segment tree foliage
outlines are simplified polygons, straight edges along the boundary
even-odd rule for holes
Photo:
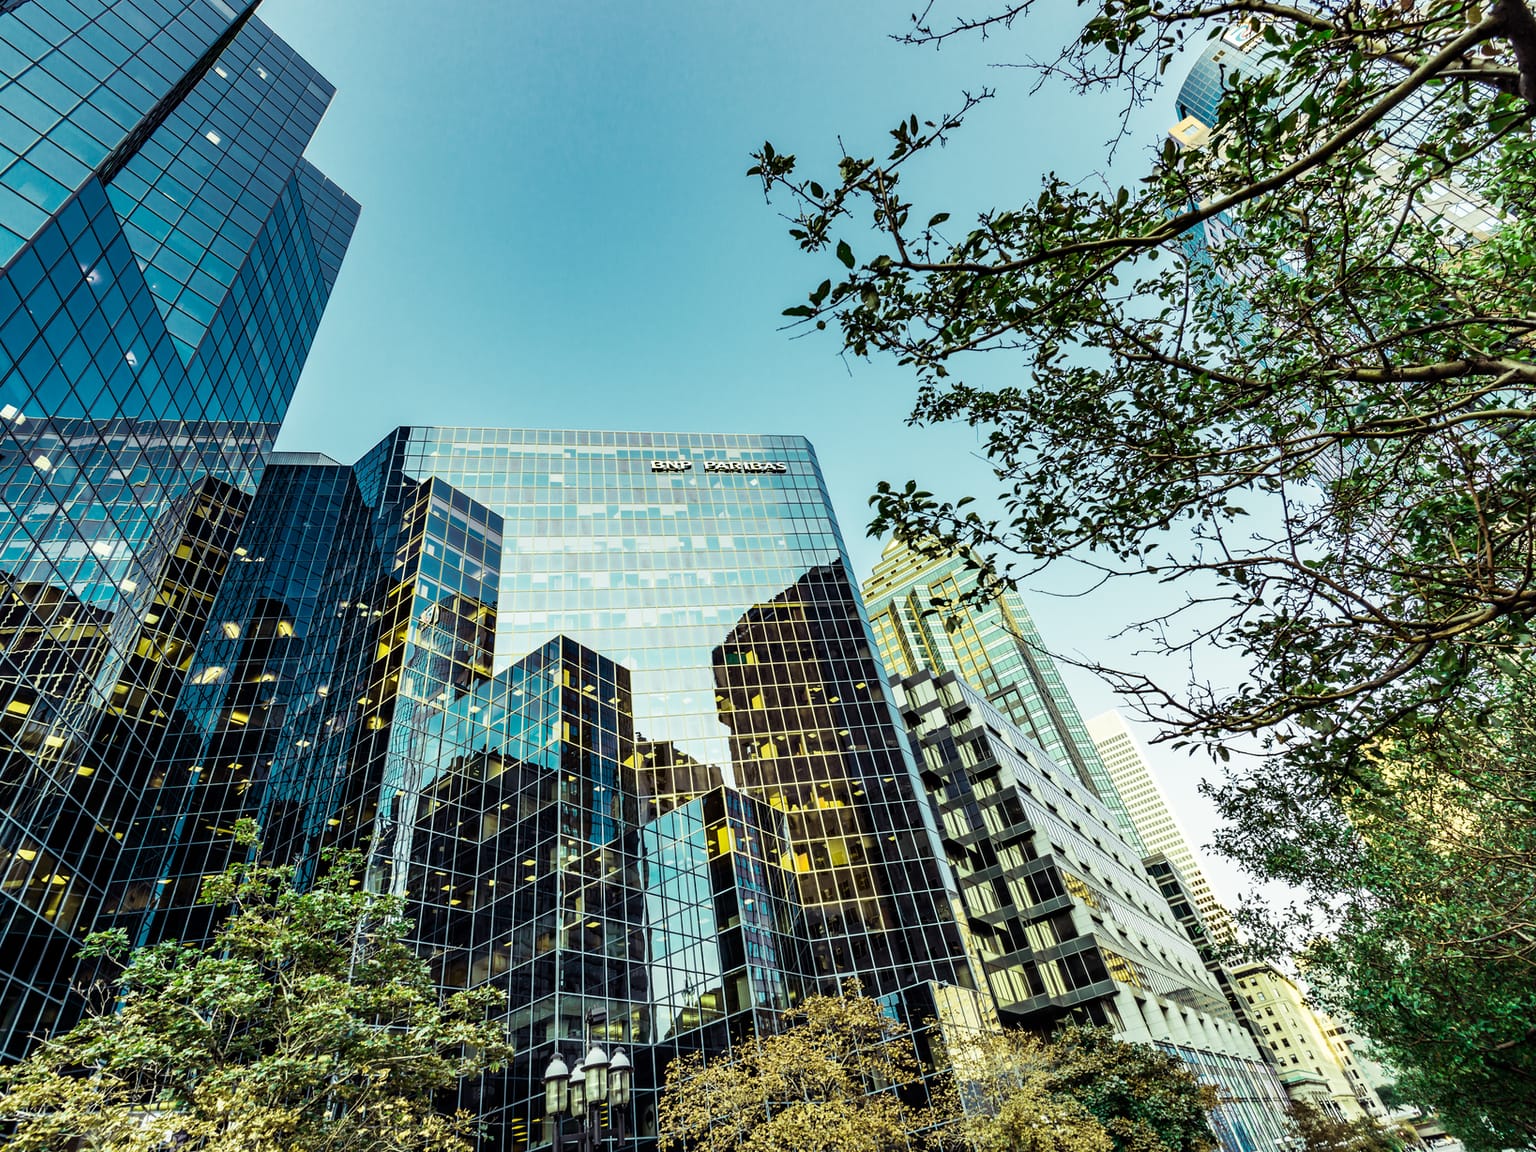
[[[56,1152],[61,1148],[139,1152],[172,1148],[183,1152],[469,1152],[473,1117],[439,1114],[434,1098],[466,1078],[501,1066],[511,1055],[504,1028],[488,1018],[498,1000],[490,989],[440,996],[425,963],[408,947],[399,900],[363,891],[356,883],[362,861],[356,854],[340,854],[308,891],[295,890],[293,868],[241,864],[207,880],[201,899],[233,910],[207,945],[168,942],[130,952],[121,930],[90,936],[86,956],[126,958],[115,985],[94,989],[91,1008],[75,1029],[43,1043],[28,1059],[0,1072],[0,1118],[13,1127],[2,1145],[8,1152]]]
[[[1320,774],[1348,774],[1357,750],[1407,715],[1440,706],[1500,658],[1525,646],[1536,601],[1530,472],[1536,456],[1536,244],[1529,208],[1536,200],[1536,21],[1524,0],[1383,4],[1225,0],[1218,4],[1100,0],[1079,36],[1043,71],[1082,89],[1121,87],[1135,105],[1182,55],[1242,21],[1260,38],[1258,76],[1233,76],[1208,144],[1182,149],[1165,140],[1145,178],[1125,188],[1062,174],[957,228],[946,210],[905,199],[903,177],[934,155],[991,93],[969,94],[955,113],[897,124],[888,155],[845,154],[833,175],[805,178],[794,156],[764,144],[751,171],[789,208],[800,247],[836,256],[831,275],[787,314],[839,334],[848,353],[895,355],[919,380],[913,422],[962,421],[981,429],[998,488],[982,503],[933,495],[915,482],[880,486],[874,528],[935,547],[974,545],[1011,581],[1068,556],[1108,578],[1149,577],[1185,590],[1181,608],[1143,624],[1154,648],[1173,653],[1225,648],[1249,669],[1241,684],[1168,684],[1121,672],[1116,683],[1180,732],[1219,741],[1236,733],[1284,733]],[[968,32],[1000,33],[1028,18],[1029,2],[941,27],[930,3],[905,39],[928,44]],[[998,387],[966,382],[968,357],[991,352],[1021,365],[1017,381]],[[1492,210],[1494,224],[1474,233],[1454,225],[1463,208]]]
[[[949,1074],[935,1106],[945,1147],[980,1152],[1209,1152],[1217,1146],[1208,1118],[1218,1101],[1214,1088],[1200,1084],[1181,1061],[1149,1046],[1117,1041],[1108,1030],[1071,1026],[1047,1042],[1030,1033],[1012,1030],[971,1036],[951,1046]]]
[[[1314,916],[1294,915],[1290,937],[1276,946],[1302,948],[1307,976],[1327,1008],[1350,1019],[1370,1038],[1378,1054],[1403,1074],[1398,1087],[1410,1100],[1437,1109],[1449,1127],[1475,1148],[1536,1147],[1536,808],[1536,667],[1525,665],[1472,715],[1459,711],[1432,728],[1405,729],[1397,741],[1379,748],[1340,807],[1299,779],[1279,779],[1234,797],[1252,809],[1245,824],[1270,830],[1230,847],[1240,858],[1311,892]]]
[[[782,1031],[748,1039],[727,1056],[683,1056],[669,1067],[657,1114],[662,1148],[704,1152],[878,1152],[894,1148],[930,1148],[937,1152],[1209,1152],[1216,1147],[1207,1117],[1217,1101],[1213,1089],[1198,1083],[1181,1062],[1152,1048],[1118,1041],[1105,1029],[1067,1028],[1049,1042],[1023,1031],[962,1032],[948,1036],[942,1070],[923,1069],[916,1057],[911,1035],[852,981],[842,997],[812,996],[784,1015]]]
[[[919,1112],[899,1091],[917,1080],[918,1068],[909,1034],[877,1002],[861,995],[858,981],[850,981],[846,996],[810,996],[785,1015],[785,1029],[775,1034],[748,1038],[727,1056],[692,1054],[670,1064],[657,1112],[661,1149],[686,1149],[690,1152],[876,1152],[905,1146],[908,1134],[921,1128]]]
[[[1298,1152],[1401,1152],[1402,1143],[1387,1130],[1368,1117],[1347,1121],[1329,1115],[1316,1105],[1306,1101],[1296,1101],[1292,1107],[1292,1126],[1299,1144]]]

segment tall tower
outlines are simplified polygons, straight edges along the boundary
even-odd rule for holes
[[[1187,836],[1134,736],[1119,713],[1111,710],[1088,721],[1087,728],[1132,822],[1136,827],[1146,855],[1162,853],[1177,870],[1197,908],[1205,927],[1218,942],[1230,940],[1234,932],[1230,915],[1215,896]]]
[[[0,1050],[12,1054],[60,1020],[79,937],[102,915],[105,890],[145,791],[212,600],[235,551],[234,542],[335,280],[358,213],[357,205],[302,158],[330,98],[333,88],[253,15],[255,3],[32,0],[0,6],[0,55],[8,80],[0,90],[0,789],[5,819],[0,821]]]
[[[133,817],[137,843],[112,880],[115,921],[143,940],[205,932],[208,912],[194,904],[200,878],[231,858],[233,820],[249,814],[277,855],[308,860],[328,842],[364,849],[371,883],[405,895],[418,925],[418,946],[445,987],[490,984],[504,993],[518,1055],[508,1072],[465,1087],[465,1103],[487,1118],[496,1146],[534,1147],[550,1139],[541,1075],[557,1045],[568,1059],[591,1040],[626,1048],[636,1067],[636,1137],[653,1137],[655,1092],[668,1059],[682,1050],[724,1051],[809,990],[835,991],[850,977],[917,1028],[940,1016],[940,1000],[987,997],[960,926],[959,896],[930,819],[903,726],[884,681],[814,452],[801,437],[402,427],[350,467],[317,455],[276,454],[250,507],[238,551],[194,651],[155,778]]]
[[[863,590],[880,655],[888,669],[899,676],[954,671],[988,699],[1056,762],[1070,767],[1110,810],[1120,831],[1131,844],[1139,846],[1136,830],[1114,789],[1080,715],[1021,598],[1012,589],[1001,589],[983,602],[961,605],[959,601],[976,590],[976,574],[959,553],[930,557],[894,539],[887,544]]]
[[[1123,1039],[1159,1047],[1185,1061],[1193,1073],[1217,1088],[1222,1102],[1210,1117],[1223,1152],[1243,1152],[1284,1145],[1287,1129],[1282,1089],[1200,950],[1158,881],[1120,834],[1105,806],[1074,775],[1053,761],[956,672],[891,677],[911,733],[929,803],[963,898],[968,930],[999,1015],[1004,1022],[1045,1030],[1068,1018],[1110,1028]]]

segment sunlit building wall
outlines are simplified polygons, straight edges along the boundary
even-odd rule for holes
[[[1137,832],[1118,797],[1078,711],[1018,592],[1003,586],[978,599],[978,574],[961,553],[930,556],[895,539],[887,543],[863,589],[881,658],[890,671],[905,676],[928,670],[937,673],[952,671],[963,677],[1058,763],[1069,766],[1110,810],[1122,836],[1138,844]]]
[[[1355,1058],[1347,1031],[1309,1003],[1305,994],[1293,979],[1267,963],[1250,963],[1230,970],[1238,991],[1248,1005],[1250,1015],[1259,1028],[1261,1042],[1266,1043],[1273,1054],[1280,1079],[1293,1099],[1309,1102],[1333,1117],[1349,1121],[1386,1115],[1373,1079]]]

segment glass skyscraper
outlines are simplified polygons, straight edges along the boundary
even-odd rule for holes
[[[201,934],[209,911],[194,906],[199,879],[231,859],[233,820],[254,815],[268,851],[305,861],[330,842],[365,850],[371,885],[408,896],[421,948],[444,987],[487,984],[503,989],[518,1056],[511,1071],[463,1089],[491,1126],[490,1145],[512,1149],[547,1144],[541,1072],[558,1044],[569,1062],[592,1039],[628,1048],[637,1068],[636,1138],[655,1135],[653,1091],[676,1052],[722,1052],[810,990],[835,990],[851,976],[914,1026],[941,1016],[939,1003],[968,996],[972,1013],[991,1010],[962,935],[960,901],[877,657],[813,450],[800,437],[401,428],[350,467],[317,455],[276,454],[250,507],[202,640],[191,653],[171,732],[128,830],[132,848],[112,880],[109,915],[141,940]]]
[[[929,556],[893,538],[862,587],[880,654],[887,668],[900,676],[953,671],[978,690],[1030,739],[1059,764],[1068,765],[1108,808],[1120,835],[1141,854],[1141,842],[1080,715],[1020,596],[1013,589],[1001,588],[984,600],[963,602],[975,592],[978,576],[962,554]]]
[[[152,781],[192,656],[356,222],[359,207],[301,156],[332,96],[332,87],[253,15],[256,4],[203,0],[28,0],[0,5],[0,517],[0,1045],[13,1053],[60,1021],[79,937],[101,921],[105,893],[131,839],[131,821]]]

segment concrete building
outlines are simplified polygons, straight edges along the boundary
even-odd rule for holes
[[[1224,1150],[1273,1150],[1285,1136],[1284,1094],[1273,1072],[1132,845],[1120,835],[1114,815],[1072,771],[1058,764],[959,674],[924,671],[891,679],[912,738],[927,799],[962,896],[967,937],[1003,1022],[1045,1031],[1067,1018],[1111,1028],[1124,1040],[1155,1045],[1185,1060],[1194,1072],[1216,1086],[1224,1098],[1213,1119]]]
[[[1155,775],[1143,749],[1120,714],[1112,710],[1088,720],[1087,729],[1100,758],[1148,855],[1161,854],[1176,868],[1208,932],[1217,944],[1232,938],[1232,919],[1215,895],[1187,835]]]
[[[1281,1082],[1292,1099],[1309,1101],[1330,1114],[1345,1120],[1386,1117],[1386,1111],[1368,1074],[1352,1048],[1352,1037],[1336,1022],[1309,1005],[1299,984],[1269,964],[1255,963],[1235,966],[1230,972],[1239,995],[1243,997],[1262,1040],[1271,1050]]]

